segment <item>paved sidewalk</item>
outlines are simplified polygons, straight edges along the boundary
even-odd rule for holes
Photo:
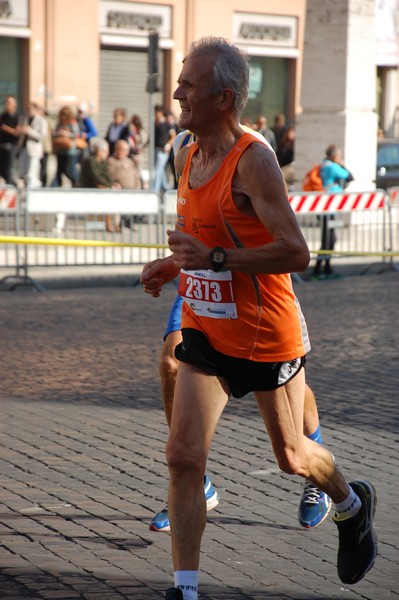
[[[164,598],[164,590],[172,584],[169,535],[149,532],[148,525],[153,513],[163,505],[167,486],[164,453],[167,430],[161,406],[157,366],[162,330],[176,288],[169,284],[160,299],[149,299],[138,286],[47,290],[43,294],[27,287],[0,293],[1,330],[0,529],[0,600],[40,599],[137,600]],[[298,478],[279,473],[252,396],[230,402],[222,418],[207,467],[222,498],[219,507],[210,513],[203,544],[200,585],[200,600],[391,600],[399,597],[399,516],[398,323],[399,274],[393,272],[325,282],[311,282],[295,286],[309,325],[313,347],[307,370],[308,380],[318,396],[324,439],[348,478],[368,478],[376,485],[379,497],[376,522],[380,543],[376,565],[364,580],[350,589],[341,584],[336,573],[337,533],[330,518],[315,531],[302,530],[296,521],[301,486]]]

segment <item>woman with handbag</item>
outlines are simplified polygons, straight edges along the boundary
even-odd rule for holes
[[[58,121],[52,135],[53,151],[57,160],[57,171],[51,187],[62,187],[62,175],[65,175],[71,182],[73,187],[77,187],[79,179],[79,173],[77,167],[80,151],[79,146],[83,141],[86,143],[82,138],[78,123],[71,108],[67,106],[63,106],[59,112],[58,117]]]

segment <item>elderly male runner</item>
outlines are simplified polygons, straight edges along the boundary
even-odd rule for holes
[[[162,387],[162,397],[166,419],[169,427],[171,423],[175,382],[179,362],[175,357],[175,348],[181,341],[181,317],[183,298],[178,294],[170,310],[166,328],[160,362],[160,372]],[[331,507],[331,499],[310,481],[305,479],[303,483],[303,491],[299,505],[298,516],[299,523],[306,528],[313,528],[319,526],[327,517]],[[322,436],[315,396],[307,384],[305,390],[304,421],[304,431],[309,438],[322,444]],[[195,137],[190,131],[186,130],[178,134],[173,141],[173,147],[175,159],[176,174],[179,179],[187,152],[179,154],[185,147],[195,141]],[[167,505],[155,514],[150,523],[150,529],[159,532],[170,532],[170,526]],[[204,475],[204,489],[207,511],[216,507],[219,502],[219,496],[207,474]],[[274,155],[274,151],[263,135],[244,125],[239,125],[243,130],[252,134],[269,147]],[[151,269],[158,263],[158,258],[144,266],[144,271]]]
[[[221,38],[207,38],[193,44],[184,62],[174,95],[181,107],[180,126],[196,134],[196,142],[188,149],[178,190],[176,231],[168,231],[171,256],[159,261],[156,269],[142,274],[142,282],[147,293],[158,296],[164,284],[179,276],[179,292],[184,299],[182,322],[183,342],[175,349],[179,361],[170,431],[166,452],[170,478],[168,504],[171,529],[174,587],[166,591],[166,600],[197,600],[201,540],[206,523],[206,508],[203,481],[208,453],[218,421],[230,396],[241,397],[253,390],[279,466],[283,471],[309,479],[332,499],[339,536],[338,574],[342,582],[352,585],[364,577],[374,563],[377,552],[377,539],[373,527],[376,498],[375,488],[367,481],[346,482],[328,450],[303,435],[303,410],[305,390],[304,366],[306,350],[299,307],[292,290],[290,273],[304,271],[309,262],[309,252],[288,201],[281,173],[266,146],[240,128],[239,119],[247,98],[248,70],[246,59],[239,49]]]

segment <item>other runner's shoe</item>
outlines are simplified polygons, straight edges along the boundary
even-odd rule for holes
[[[156,513],[150,523],[149,528],[150,530],[162,532],[170,532],[170,524],[168,514],[168,510],[165,506],[160,512]]]
[[[332,506],[332,501],[325,493],[318,488],[309,480],[305,480],[303,492],[299,507],[298,518],[300,525],[306,528],[314,528],[321,524],[326,518]]]
[[[205,474],[204,479],[204,489],[207,508],[207,511],[209,511],[216,507],[219,503],[220,498],[212,483],[207,474]]]
[[[181,590],[177,588],[169,588],[166,592],[165,600],[183,600],[183,595]]]
[[[167,507],[165,507],[153,517],[149,526],[150,530],[162,532],[170,532],[170,524],[168,515],[168,511]],[[205,473],[204,480],[204,491],[206,500],[207,512],[214,508],[218,505],[220,499],[218,494],[208,476]]]
[[[337,567],[339,577],[344,584],[354,584],[361,580],[372,567],[378,552],[377,537],[373,527],[373,520],[376,508],[377,500],[376,490],[372,484],[367,481],[354,481],[349,484],[360,499],[362,503],[360,510],[355,516],[340,520],[334,515],[333,519],[338,528],[339,538],[339,543]]]

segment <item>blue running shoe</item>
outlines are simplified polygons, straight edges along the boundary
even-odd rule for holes
[[[306,528],[314,528],[321,524],[326,518],[332,506],[332,501],[326,494],[319,489],[309,480],[305,480],[304,488],[299,508],[298,518],[300,525]]]
[[[153,531],[164,532],[170,532],[170,524],[168,516],[168,510],[166,506],[152,518],[149,529]],[[209,511],[217,506],[219,502],[220,498],[212,483],[207,475],[205,473],[204,480],[204,490],[206,501],[207,511]]]
[[[209,478],[207,474],[205,474],[204,479],[204,489],[207,508],[207,511],[209,511],[216,507],[219,503],[220,498],[212,483]]]

